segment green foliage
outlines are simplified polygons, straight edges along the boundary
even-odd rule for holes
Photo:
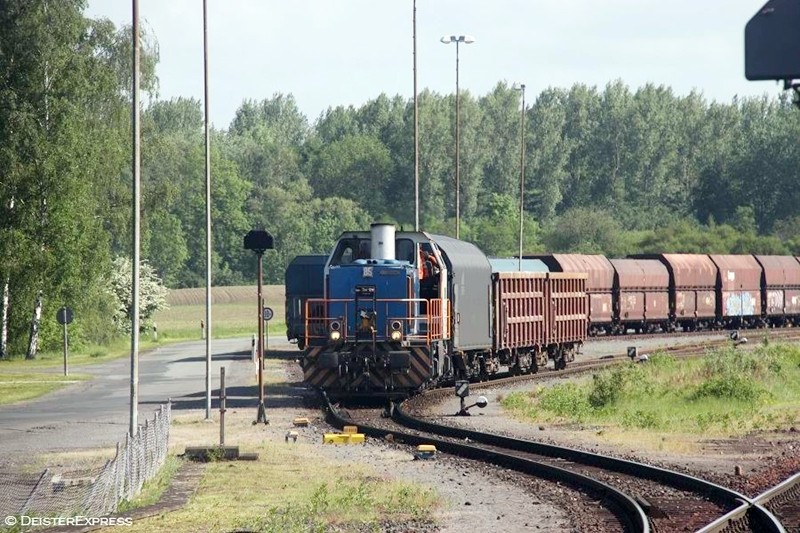
[[[659,414],[651,411],[650,411],[636,409],[631,411],[626,411],[623,413],[622,422],[623,427],[629,428],[650,429],[656,429],[662,427],[663,423]]]
[[[748,402],[752,402],[761,398],[766,392],[751,378],[740,375],[727,375],[720,377],[716,377],[708,379],[702,382],[690,396],[693,399],[708,398],[731,399]]]
[[[565,252],[591,254],[603,253],[613,256],[620,255],[621,247],[620,238],[621,228],[617,220],[609,213],[600,210],[581,208],[575,208],[554,219],[545,229],[542,238],[547,249],[553,252]]]
[[[540,390],[538,395],[540,407],[560,417],[567,417],[579,421],[585,420],[589,415],[592,409],[586,393],[584,389],[573,383],[565,383],[546,388]]]

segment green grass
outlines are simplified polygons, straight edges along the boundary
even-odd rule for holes
[[[797,424],[800,419],[800,347],[785,345],[763,345],[752,351],[743,351],[732,348],[716,351],[703,360],[677,361],[668,355],[657,354],[646,364],[629,364],[595,374],[590,380],[538,388],[531,392],[515,392],[502,399],[501,404],[518,418],[539,422],[588,424],[632,432],[686,433],[724,435],[739,435],[756,430],[780,429]]]
[[[118,513],[122,513],[157,503],[172,481],[181,464],[181,459],[170,455],[166,459],[164,464],[156,476],[144,484],[140,493],[132,501],[125,500],[121,502],[118,508]]]
[[[16,373],[0,373],[0,406],[34,398],[55,390],[75,382],[91,379],[91,376],[83,374],[71,374],[67,376],[50,373]],[[4,367],[0,365],[0,371]]]
[[[285,446],[274,443],[255,448],[261,458],[255,462],[210,462],[197,492],[185,508],[165,515],[139,520],[125,530],[129,533],[158,531],[175,532],[248,530],[266,532],[351,531],[382,531],[390,524],[401,530],[415,523],[434,524],[433,512],[439,504],[439,499],[433,489],[394,480],[390,477],[350,463],[327,461],[319,457],[310,443]]]

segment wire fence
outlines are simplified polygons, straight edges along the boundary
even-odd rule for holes
[[[166,459],[171,419],[171,404],[167,403],[157,410],[152,420],[147,420],[134,437],[127,435],[124,443],[117,443],[115,457],[109,460],[102,466],[85,469],[57,472],[47,469],[38,474],[0,473],[0,516],[24,515],[31,516],[73,516],[78,515],[99,517],[116,511],[121,501],[133,499],[141,490],[143,483],[156,475]]]

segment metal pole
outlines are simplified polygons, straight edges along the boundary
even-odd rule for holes
[[[204,77],[205,153],[206,231],[206,305],[205,322],[207,329],[205,336],[206,360],[206,420],[211,420],[211,294],[211,174],[210,151],[209,120],[208,60],[207,4],[207,0],[203,0],[204,63]]]
[[[268,424],[264,401],[263,373],[264,361],[264,346],[263,307],[262,284],[263,262],[263,252],[257,254],[258,256],[258,283],[257,287],[258,309],[258,348],[259,352],[258,359],[258,377],[259,403],[256,423],[261,423]]]
[[[460,154],[459,150],[460,124],[460,112],[459,89],[459,40],[455,40],[456,48],[456,120],[455,143],[455,169],[456,191],[456,239],[460,239]]]
[[[139,372],[138,363],[139,341],[139,289],[140,267],[140,188],[141,172],[140,163],[141,157],[140,134],[140,105],[139,82],[140,60],[139,18],[138,0],[132,0],[133,79],[133,102],[132,106],[133,142],[133,203],[132,207],[133,223],[132,283],[131,288],[131,346],[130,407],[129,436],[136,436],[138,425],[138,388]]]
[[[64,376],[68,376],[68,339],[67,324],[65,319],[63,326],[63,346],[64,368]],[[66,310],[65,315],[66,317]]]
[[[414,96],[413,102],[414,104],[414,142],[415,164],[415,231],[420,231],[419,180],[419,120],[418,99],[417,76],[417,35],[416,12],[416,0],[413,0],[413,74]]]
[[[520,194],[519,215],[520,219],[519,224],[519,271],[523,270],[522,269],[523,243],[524,204],[524,188],[525,166],[525,136],[524,131],[525,115],[525,84],[521,84],[522,98],[522,108],[520,122],[520,137],[521,141],[520,158]]]
[[[226,409],[226,397],[225,374],[225,368],[223,365],[220,369],[220,394],[219,398],[220,422],[220,446],[224,446],[225,442],[225,423],[224,416]]]

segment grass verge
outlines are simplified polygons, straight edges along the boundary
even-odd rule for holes
[[[539,423],[577,423],[602,427],[602,431],[627,432],[638,435],[645,433],[676,433],[727,436],[741,435],[754,430],[783,429],[800,422],[800,350],[797,346],[764,344],[753,351],[743,351],[731,348],[714,351],[702,360],[678,361],[668,355],[655,354],[647,364],[626,365],[600,372],[588,380],[537,388],[530,392],[515,392],[501,399],[501,404],[518,418]]]
[[[56,390],[69,384],[91,379],[91,376],[84,374],[73,374],[66,376],[50,373],[10,373],[0,374],[0,405],[9,404],[38,397],[49,392]]]
[[[125,500],[121,502],[118,508],[118,513],[124,513],[136,509],[148,506],[158,502],[161,497],[172,481],[181,464],[181,460],[175,456],[169,455],[166,459],[164,464],[155,477],[144,484],[139,495],[132,500]]]
[[[177,532],[246,530],[267,532],[348,531],[383,531],[389,527],[406,528],[415,523],[434,524],[433,511],[438,504],[438,497],[432,489],[397,481],[363,467],[347,463],[322,460],[312,444],[299,444],[290,446],[268,443],[255,448],[262,458],[255,462],[213,462],[209,464],[196,494],[184,509],[164,515],[136,521],[128,532]]]

